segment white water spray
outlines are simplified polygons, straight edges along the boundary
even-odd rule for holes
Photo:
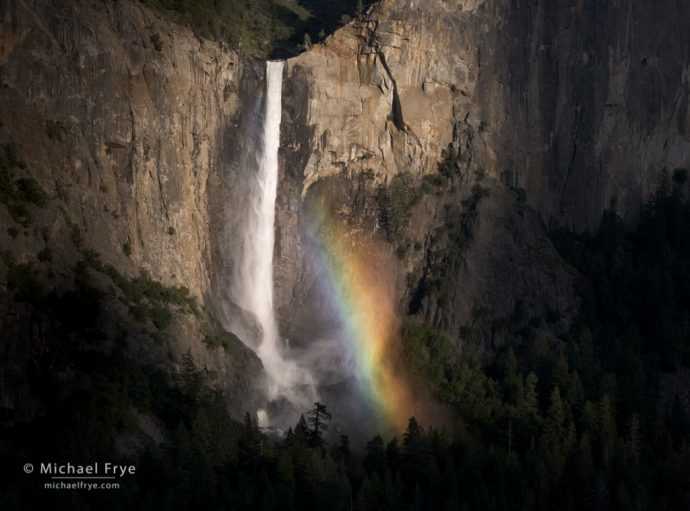
[[[278,182],[278,152],[280,140],[281,106],[283,61],[268,61],[266,72],[267,86],[262,138],[262,148],[257,158],[257,167],[255,196],[250,198],[250,207],[248,212],[240,268],[240,305],[254,314],[262,328],[262,335],[257,352],[269,378],[269,400],[285,397],[297,410],[309,408],[314,400],[313,380],[309,372],[298,367],[296,363],[284,357],[284,349],[280,346],[279,335],[273,304],[273,267],[275,210]],[[264,410],[259,410],[258,415],[264,425],[268,425],[270,418]]]

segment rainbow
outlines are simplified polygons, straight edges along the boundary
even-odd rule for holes
[[[310,215],[309,235],[323,274],[322,283],[330,296],[344,329],[347,346],[355,360],[355,376],[366,406],[373,412],[374,420],[379,428],[400,431],[404,429],[415,408],[410,392],[397,367],[400,325],[396,314],[394,280],[386,263],[390,260],[385,258],[386,248],[370,238],[350,232],[321,208],[316,208]]]

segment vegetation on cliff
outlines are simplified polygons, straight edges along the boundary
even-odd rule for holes
[[[47,194],[33,178],[27,177],[15,178],[14,171],[25,169],[25,164],[20,157],[16,147],[11,141],[0,146],[0,203],[5,205],[13,221],[26,228],[32,223],[31,206],[44,207],[47,200]]]
[[[362,14],[366,4],[372,3],[359,0],[337,0],[333,1],[315,0],[209,0],[201,1],[179,0],[142,0],[172,16],[175,20],[191,27],[201,36],[225,41],[244,54],[266,57],[276,57],[294,54],[312,43],[320,40],[353,17]],[[151,37],[159,41],[159,37],[155,34]]]

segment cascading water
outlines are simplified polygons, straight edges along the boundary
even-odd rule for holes
[[[312,408],[314,401],[337,403],[333,418],[342,424],[353,422],[364,429],[379,425],[379,420],[397,418],[397,408],[407,411],[404,388],[394,376],[384,358],[395,323],[391,317],[393,292],[389,288],[392,281],[382,269],[385,259],[378,265],[376,245],[364,243],[358,250],[325,213],[307,208],[303,213],[308,226],[303,239],[305,264],[317,272],[313,277],[317,283],[309,300],[316,300],[320,307],[315,315],[322,315],[323,323],[293,330],[298,332],[293,348],[280,336],[274,306],[273,266],[276,222],[276,202],[278,190],[283,62],[275,61],[266,64],[266,95],[248,103],[243,125],[247,135],[245,148],[234,184],[233,211],[243,210],[243,218],[230,217],[226,219],[232,241],[228,256],[233,271],[229,295],[232,314],[228,316],[228,329],[238,333],[262,360],[268,384],[264,402],[257,405],[256,416],[259,426],[281,429],[295,424],[301,414]],[[320,232],[321,221],[329,228]],[[363,264],[365,259],[374,265]]]
[[[315,397],[314,387],[310,373],[286,357],[286,348],[280,340],[273,304],[273,265],[275,217],[275,206],[278,182],[278,153],[280,138],[282,79],[283,61],[268,61],[266,71],[267,85],[261,149],[256,158],[256,179],[254,196],[249,199],[242,255],[240,263],[238,299],[242,307],[254,314],[263,329],[257,354],[261,359],[269,379],[268,399],[273,400],[284,398],[297,410],[304,410],[310,407]],[[264,410],[259,410],[257,414],[261,426],[266,426],[273,418]]]

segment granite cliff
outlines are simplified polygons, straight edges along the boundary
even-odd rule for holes
[[[687,5],[578,1],[382,0],[367,13],[287,63],[284,80],[280,186],[277,207],[275,278],[281,330],[298,344],[331,320],[315,285],[315,266],[305,251],[305,205],[323,201],[353,233],[382,240],[388,245],[387,263],[394,268],[401,313],[444,329],[467,353],[489,354],[515,332],[527,329],[547,339],[557,339],[577,313],[576,275],[561,261],[547,237],[547,225],[594,229],[603,210],[610,207],[632,223],[663,168],[669,171],[690,166],[689,95],[690,38]],[[7,262],[0,266],[4,408],[34,414],[27,374],[29,367],[52,368],[51,328],[28,302],[17,299],[11,276],[20,264],[50,291],[75,288],[76,262],[87,259],[91,279],[108,292],[104,342],[117,336],[117,324],[127,325],[126,341],[132,355],[160,366],[176,365],[187,350],[214,381],[227,389],[235,412],[240,414],[261,385],[260,362],[230,331],[250,345],[257,326],[233,302],[232,273],[246,190],[243,178],[258,143],[252,135],[261,113],[264,64],[241,56],[223,44],[207,41],[134,2],[40,2],[10,0],[0,4],[0,130],[11,194],[2,195],[0,240]],[[133,313],[137,306],[156,310],[154,298],[130,299],[124,288],[142,272],[167,289],[188,289],[182,300],[172,301],[172,320],[162,323]],[[44,191],[39,201],[21,192],[29,181]],[[192,297],[198,312],[184,310]],[[48,246],[52,257],[38,257]]]
[[[225,388],[237,414],[242,413],[261,378],[261,362],[235,338],[226,335],[213,314],[214,275],[222,249],[218,235],[222,212],[221,198],[213,192],[224,183],[223,174],[232,160],[230,141],[241,137],[233,126],[239,110],[238,85],[247,63],[225,45],[197,39],[190,30],[177,26],[133,2],[16,2],[4,2],[0,8],[2,143],[21,163],[3,167],[9,181],[29,176],[46,195],[40,204],[26,204],[30,211],[24,218],[10,212],[13,199],[3,196],[1,244],[12,266],[3,265],[3,404],[9,408],[27,408],[20,413],[32,414],[27,379],[28,367],[34,365],[48,373],[62,370],[47,368],[55,354],[50,338],[57,334],[50,327],[42,328],[36,308],[11,298],[17,294],[9,276],[19,264],[42,283],[42,294],[79,288],[74,265],[81,260],[94,261],[88,278],[107,291],[103,309],[111,312],[102,324],[106,346],[123,326],[131,353],[140,361],[164,367],[179,363],[183,354],[190,351],[198,365]],[[195,314],[167,300],[147,299],[146,282],[159,283],[171,290],[179,289],[196,303]],[[172,308],[172,320],[156,318],[156,310]],[[50,259],[36,257],[41,250],[49,250]]]
[[[434,169],[444,149],[470,131],[477,140],[472,154],[474,162],[497,180],[526,191],[528,201],[546,221],[580,229],[596,227],[601,211],[614,203],[622,217],[635,219],[640,202],[655,188],[659,172],[688,166],[688,61],[690,37],[683,27],[690,15],[687,6],[666,4],[658,9],[643,2],[495,2],[473,1],[404,2],[391,0],[378,3],[363,21],[346,26],[323,44],[290,61],[291,73],[304,75],[309,92],[307,124],[314,127],[313,141],[305,169],[305,188],[316,178],[339,171],[343,165],[355,162],[382,172],[384,178],[404,170],[424,173]]]
[[[483,349],[500,343],[507,325],[512,332],[537,323],[548,337],[561,335],[578,307],[573,301],[572,278],[546,240],[545,227],[562,226],[579,230],[595,229],[605,208],[612,208],[630,224],[637,219],[641,205],[656,188],[661,175],[688,167],[690,156],[688,78],[690,38],[682,26],[690,17],[687,6],[666,6],[653,16],[647,3],[438,1],[426,2],[389,0],[376,4],[364,19],[347,25],[322,44],[289,61],[285,103],[287,117],[283,148],[286,176],[279,206],[288,225],[298,224],[300,201],[333,189],[332,206],[355,230],[362,227],[362,175],[371,177],[369,204],[382,205],[376,193],[388,190],[403,217],[368,223],[369,234],[381,230],[393,246],[390,264],[398,266],[400,296],[410,312],[446,329],[454,337],[473,337]],[[300,251],[290,228],[281,231],[278,283],[286,290],[310,290],[311,268],[295,271]],[[283,293],[284,317],[309,311],[292,324],[308,323],[313,311],[295,306],[311,299]],[[448,225],[463,225],[458,237]]]

